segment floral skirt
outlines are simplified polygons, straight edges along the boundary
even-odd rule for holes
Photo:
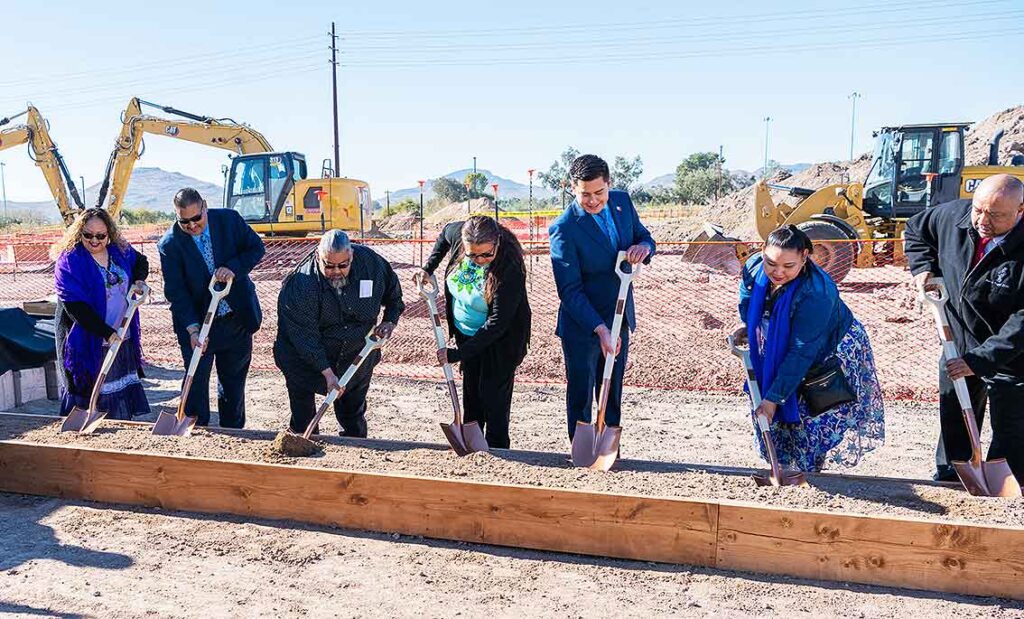
[[[115,358],[99,396],[97,406],[98,410],[107,412],[107,419],[130,420],[134,417],[149,414],[150,408],[139,375],[139,367],[133,355],[130,346],[122,346]],[[66,391],[62,394],[60,412],[62,416],[68,415],[73,407],[85,409],[89,407],[91,392],[83,393],[76,393],[77,389],[69,385]]]
[[[849,467],[857,465],[864,454],[882,445],[885,437],[884,406],[870,342],[862,325],[856,319],[838,347],[836,353],[851,389],[858,396],[855,400],[814,417],[810,416],[807,406],[801,397],[798,403],[800,423],[788,424],[774,421],[771,426],[771,433],[780,463],[786,470],[812,471],[817,472],[828,466]],[[755,446],[767,461],[767,453],[754,421]]]

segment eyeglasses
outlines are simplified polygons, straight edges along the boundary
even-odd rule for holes
[[[496,254],[496,249],[494,249],[489,252],[483,253],[467,253],[466,255],[469,259],[473,260],[478,259],[488,259],[493,258]]]
[[[94,240],[103,241],[107,239],[108,235],[107,233],[94,233],[82,232],[81,236],[87,240]]]
[[[324,270],[344,270],[350,267],[351,261],[335,264],[330,263],[325,261],[323,264]]]

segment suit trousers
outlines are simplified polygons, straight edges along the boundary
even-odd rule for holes
[[[221,428],[243,428],[245,424],[245,385],[251,361],[253,336],[243,326],[233,313],[215,319],[210,329],[207,348],[201,357],[185,407],[187,415],[198,417],[197,425],[209,426],[211,415],[209,396],[209,383],[212,367],[216,365],[218,382],[217,389],[219,421]],[[191,347],[182,347],[182,353],[186,368],[191,360],[192,352]]]
[[[506,449],[510,447],[509,425],[515,374],[517,367],[509,362],[501,348],[492,346],[474,357],[462,361],[464,417],[465,422],[477,422],[483,431],[489,447]]]
[[[592,408],[595,400],[599,400],[604,368],[604,357],[597,334],[587,339],[582,340],[562,338],[562,345],[566,367],[567,391],[566,397],[568,430],[569,439],[572,440],[578,422],[592,423]],[[621,349],[613,367],[605,418],[606,425],[620,426],[622,386],[624,372],[628,359],[630,335],[628,327],[624,324],[621,333]]]
[[[997,374],[990,378],[966,377],[966,381],[978,427],[982,428],[987,404],[989,409],[992,428],[992,441],[985,459],[1005,458],[1018,481],[1024,484],[1024,398],[1024,379],[1003,374]],[[971,456],[971,447],[962,412],[954,387],[945,370],[945,359],[940,361],[939,378],[940,402],[940,433],[936,454],[936,465],[940,473],[951,471],[951,461],[968,461]]]
[[[340,428],[340,435],[346,437],[367,438],[368,430],[365,414],[367,408],[366,397],[372,380],[373,368],[379,363],[381,356],[380,350],[374,350],[367,357],[347,385],[344,392],[333,404],[334,412]],[[319,384],[315,390],[308,386],[308,380],[298,381],[288,381],[286,376],[286,380],[291,414],[290,429],[297,433],[303,433],[315,415],[317,408],[314,399],[314,393],[326,394],[326,381],[319,376]],[[350,365],[356,353],[339,360],[334,370],[339,377]],[[320,433],[318,427],[314,433]]]

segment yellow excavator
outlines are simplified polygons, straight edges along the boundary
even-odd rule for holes
[[[280,236],[300,236],[333,228],[360,230],[371,214],[372,203],[368,183],[359,180],[335,177],[331,167],[324,165],[322,178],[309,179],[305,156],[299,153],[275,151],[263,135],[246,125],[227,118],[212,118],[145,101],[136,97],[130,100],[122,116],[122,128],[110,157],[99,193],[97,205],[107,208],[113,217],[119,217],[134,165],[144,152],[143,134],[161,135],[231,151],[231,164],[225,175],[225,207],[237,210],[257,233]],[[166,119],[142,113],[142,106],[154,108],[181,119]]]
[[[24,123],[0,129],[0,151],[23,144],[28,144],[28,154],[43,174],[59,210],[65,225],[69,225],[84,206],[75,184],[57,147],[49,133],[48,123],[34,106],[29,104],[26,110],[8,117],[0,118],[0,127],[4,127],[20,117],[25,116]]]
[[[1005,173],[1024,179],[1024,155],[1013,155],[1007,165],[999,165],[999,144],[1004,131],[997,132],[990,140],[987,165],[966,167],[964,156],[964,133],[971,123],[943,123],[884,127],[874,134],[876,141],[872,165],[865,181],[828,185],[817,190],[762,182],[756,184],[754,198],[754,217],[759,235],[764,238],[780,225],[794,224],[805,231],[815,243],[814,259],[838,282],[844,279],[853,267],[870,267],[903,262],[902,242],[881,242],[901,238],[907,219],[929,207],[959,198],[970,198],[979,182],[989,176]],[[792,205],[772,200],[771,189],[785,191],[797,201]],[[736,250],[741,262],[752,249],[747,245]],[[839,242],[835,241],[879,241],[875,242]],[[719,234],[715,240],[726,240]]]

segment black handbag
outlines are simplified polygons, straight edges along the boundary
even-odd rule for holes
[[[856,397],[844,373],[837,357],[832,356],[818,366],[809,371],[799,389],[799,394],[806,403],[811,417],[815,417],[839,406],[855,401]]]

